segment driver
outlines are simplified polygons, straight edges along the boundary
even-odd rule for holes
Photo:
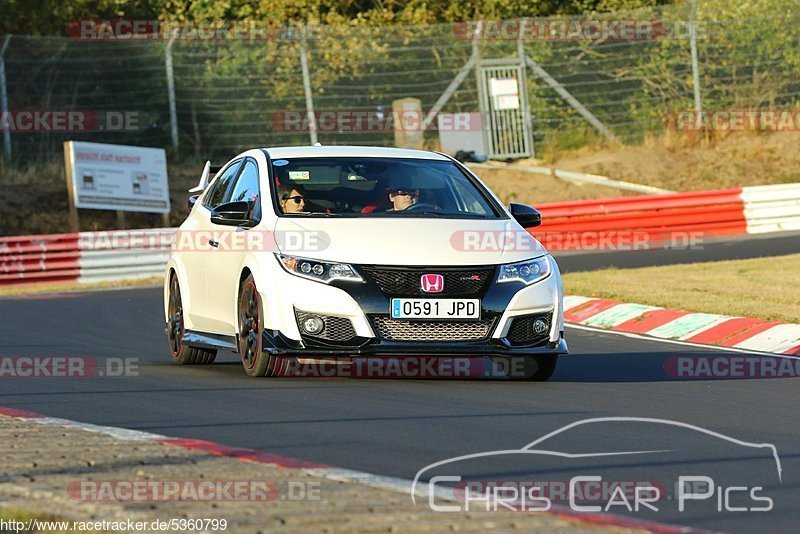
[[[405,210],[417,203],[419,199],[420,193],[419,189],[412,187],[411,180],[405,177],[397,177],[391,181],[389,192],[389,199],[392,205],[387,211],[389,212]]]
[[[413,189],[393,188],[389,193],[389,199],[392,203],[392,207],[386,211],[402,211],[417,203],[419,196],[419,189]]]

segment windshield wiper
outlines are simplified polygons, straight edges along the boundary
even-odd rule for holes
[[[404,217],[427,216],[446,218],[489,218],[485,215],[481,214],[459,212],[423,211],[417,211],[405,212],[401,210],[393,213],[403,214]]]

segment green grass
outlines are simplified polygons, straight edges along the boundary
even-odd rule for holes
[[[590,297],[606,298],[668,308],[796,323],[800,322],[800,253],[786,256],[630,269],[613,269],[565,274],[564,278],[565,293]]]

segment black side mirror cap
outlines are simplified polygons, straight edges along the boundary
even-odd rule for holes
[[[220,225],[233,226],[252,227],[259,223],[257,220],[252,219],[252,208],[251,203],[244,201],[237,201],[222,204],[213,209],[211,213],[211,222]]]
[[[519,203],[509,203],[509,209],[511,214],[518,223],[524,228],[532,228],[540,225],[542,221],[541,213],[533,207]]]

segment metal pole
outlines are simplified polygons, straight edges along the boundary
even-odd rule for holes
[[[311,145],[318,143],[317,131],[317,127],[314,110],[313,97],[308,66],[306,44],[306,34],[307,28],[304,24],[302,31],[300,54],[307,115],[310,138]]]
[[[0,114],[4,119],[8,113],[8,100],[6,80],[4,56],[11,39],[11,35],[6,35],[0,52]],[[10,132],[9,128],[3,128],[3,153],[7,161],[10,161],[12,154]]]
[[[689,24],[689,31],[692,69],[694,92],[695,118],[696,124],[699,126],[702,114],[702,104],[701,97],[699,76],[698,57],[696,39],[696,27],[695,23],[697,7],[697,0],[692,0]]]
[[[520,85],[523,90],[521,97],[521,103],[523,115],[523,136],[525,147],[529,152],[531,157],[535,157],[535,153],[533,141],[533,121],[528,106],[527,82],[526,57],[525,47],[523,39],[523,35],[527,35],[524,30],[527,23],[527,19],[523,19],[520,30],[520,33],[517,42],[517,50],[519,59],[522,66],[523,80],[520,80]]]
[[[477,44],[477,35],[479,34],[482,23],[481,21],[475,31],[475,37],[473,41],[471,56],[465,64],[464,64],[445,90],[426,114],[418,130],[412,133],[407,140],[409,146],[413,146],[430,126],[439,112],[452,96],[473,68],[477,66],[479,61],[479,52]]]
[[[526,55],[524,60],[542,80],[552,88],[584,118],[588,122],[604,136],[611,141],[617,139],[612,132],[562,85],[556,80],[536,62],[530,56]]]
[[[168,96],[170,119],[170,129],[173,148],[177,151],[179,144],[177,114],[175,88],[172,51],[172,47],[176,38],[172,36],[167,45],[165,52],[165,64],[167,80]]]

